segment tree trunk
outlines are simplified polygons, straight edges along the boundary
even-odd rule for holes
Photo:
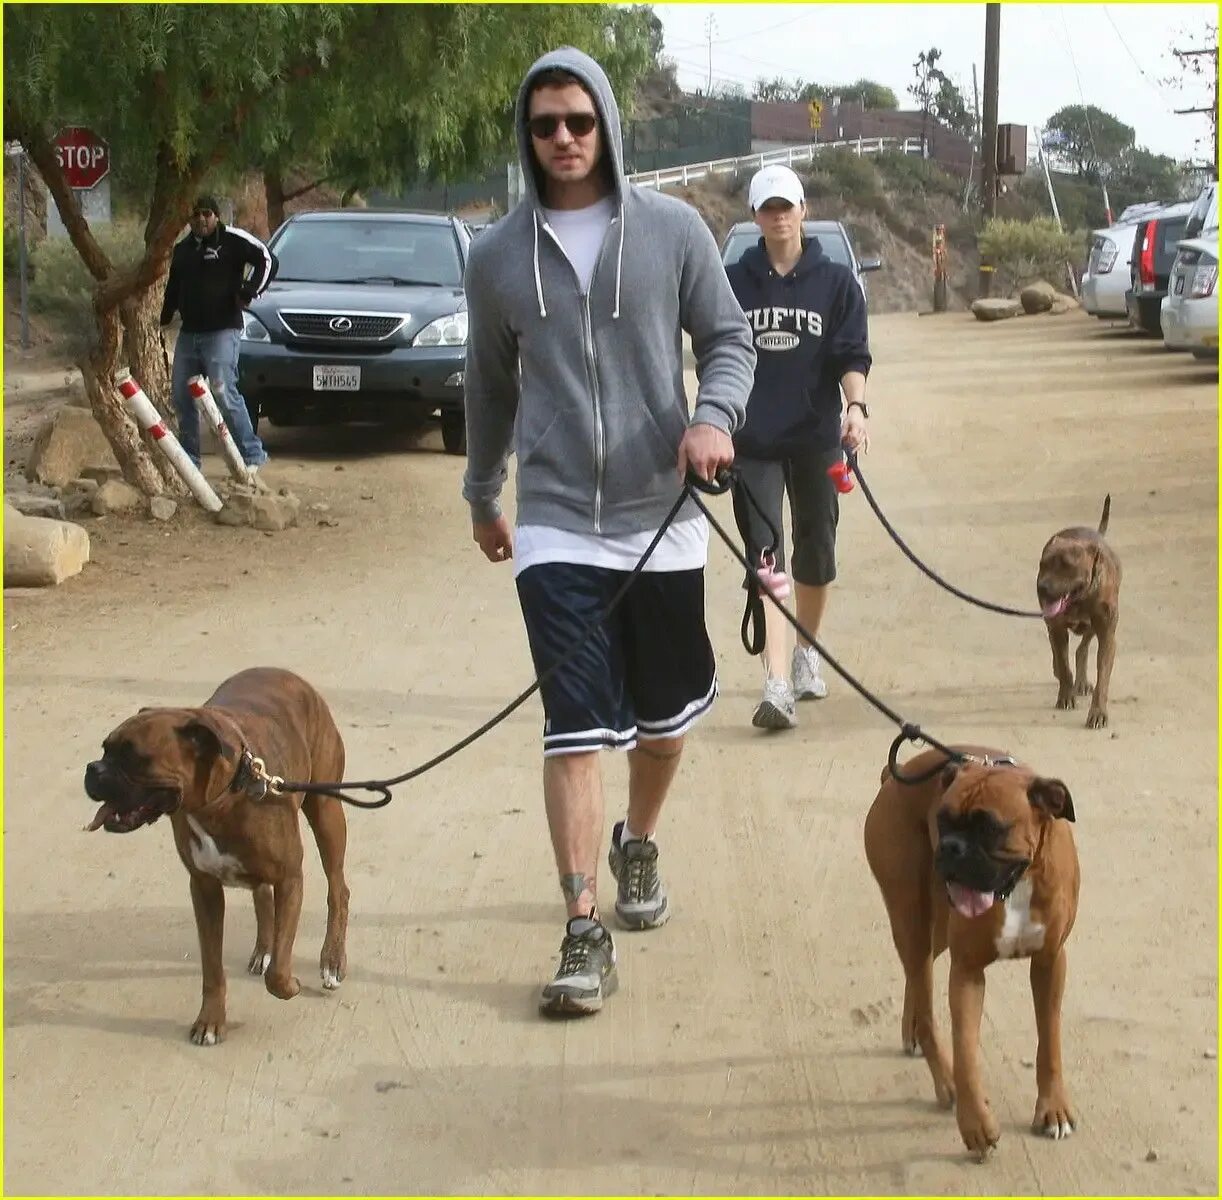
[[[264,167],[263,174],[269,236],[285,221],[285,197],[282,173],[278,164],[272,164]]]
[[[132,295],[120,303],[120,317],[123,333],[123,350],[128,368],[171,429],[178,430],[177,417],[171,401],[170,371],[166,353],[163,349],[159,321],[163,287],[155,286]],[[154,448],[152,439],[141,430],[141,436],[163,481],[165,490],[171,494],[186,495],[187,489],[168,460]]]
[[[95,299],[95,313],[98,337],[96,345],[89,355],[78,363],[94,416],[110,444],[126,480],[148,497],[165,494],[166,489],[163,478],[142,441],[139,428],[128,414],[114,386],[114,375],[119,355],[120,319],[117,307],[105,307]]]

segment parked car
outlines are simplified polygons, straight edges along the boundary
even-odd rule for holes
[[[1161,324],[1165,345],[1171,350],[1187,350],[1200,359],[1217,360],[1219,341],[1217,287],[1219,256],[1218,213],[1218,185],[1214,181],[1205,187],[1193,206],[1185,226],[1185,238],[1178,243],[1176,257],[1171,270],[1169,290],[1161,305]]]
[[[865,295],[866,289],[863,274],[880,269],[883,263],[877,258],[858,260],[846,229],[840,222],[829,220],[805,220],[803,224],[803,232],[807,239],[815,240],[828,258],[851,268]],[[743,221],[732,225],[723,242],[721,252],[723,263],[727,268],[738,261],[750,246],[757,244],[761,236],[760,229],[754,221]]]
[[[1196,358],[1217,360],[1219,343],[1218,303],[1216,292],[1219,257],[1218,229],[1195,239],[1181,241],[1171,276],[1170,292],[1161,304],[1161,325],[1165,345],[1172,350],[1189,350]]]
[[[1131,287],[1126,293],[1126,308],[1130,325],[1134,328],[1161,337],[1161,304],[1168,291],[1171,269],[1175,258],[1177,242],[1183,238],[1188,217],[1193,205],[1188,203],[1180,203],[1161,209],[1156,213],[1140,220],[1134,238],[1130,269]]]
[[[463,386],[468,321],[462,284],[471,238],[463,221],[449,215],[351,208],[295,214],[278,229],[269,243],[280,262],[275,281],[245,312],[239,359],[240,386],[255,415],[281,425],[367,420],[397,422],[439,417],[446,451],[465,453]]]
[[[1127,318],[1126,292],[1131,288],[1129,265],[1140,218],[1148,216],[1166,206],[1160,201],[1129,206],[1112,226],[1093,231],[1092,244],[1080,289],[1083,310],[1101,319]]]

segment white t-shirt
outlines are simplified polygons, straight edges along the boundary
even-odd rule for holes
[[[631,572],[654,537],[657,530],[613,537],[568,531],[541,525],[518,525],[514,537],[515,576],[530,567],[544,562],[566,562]],[[594,270],[615,211],[614,197],[606,197],[593,205],[577,210],[543,209],[544,216],[577,274],[582,294],[588,293]],[[672,524],[643,569],[648,572],[675,571],[703,568],[707,562],[708,526],[704,516]]]

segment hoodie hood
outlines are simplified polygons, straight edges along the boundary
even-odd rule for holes
[[[533,264],[537,305],[540,317],[546,319],[547,309],[539,263],[540,227],[551,233],[540,210],[542,203],[538,188],[538,168],[526,123],[532,80],[543,71],[554,68],[567,71],[581,81],[591,96],[600,120],[604,158],[610,161],[617,203],[618,245],[613,321],[620,317],[622,282],[622,265],[626,224],[624,216],[624,201],[627,183],[623,168],[622,136],[618,106],[609,81],[601,66],[584,52],[572,47],[563,47],[541,56],[528,71],[519,90],[515,112],[515,120],[526,199],[532,210],[534,230]]]
[[[572,47],[561,47],[542,56],[530,67],[519,90],[515,113],[515,126],[526,194],[536,210],[542,202],[538,192],[537,165],[526,121],[528,116],[528,102],[533,79],[543,71],[554,68],[566,71],[580,80],[590,94],[600,119],[604,155],[609,156],[618,199],[622,205],[626,179],[623,166],[622,133],[618,105],[606,74],[598,63],[584,52]]]

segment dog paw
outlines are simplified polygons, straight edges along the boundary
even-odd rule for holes
[[[1086,722],[1086,728],[1091,729],[1101,729],[1106,727],[1108,723],[1108,715],[1106,710],[1092,708],[1089,712]]]
[[[986,1103],[982,1108],[966,1111],[960,1110],[957,1115],[959,1130],[964,1144],[969,1153],[982,1163],[997,1145],[1000,1138],[1000,1127]]]
[[[1075,696],[1072,691],[1066,690],[1062,690],[1058,695],[1055,707],[1058,710],[1073,710],[1076,706]]]
[[[295,997],[300,991],[300,982],[295,976],[277,976],[269,973],[264,976],[266,988],[271,995],[283,1000],[289,1000]]]
[[[194,1044],[200,1046],[212,1046],[224,1041],[226,1026],[224,1019],[217,1020],[206,1018],[202,1013],[191,1028],[189,1035],[190,1041]]]
[[[271,954],[256,945],[248,964],[248,972],[253,975],[264,975],[271,961]]]
[[[1074,693],[1077,696],[1089,696],[1093,694],[1094,689],[1089,680],[1084,679],[1076,683]]]
[[[334,990],[340,987],[344,978],[344,968],[337,964],[323,964],[320,968],[320,974],[323,988],[327,990]]]
[[[956,1094],[952,1083],[934,1078],[935,1098],[938,1107],[945,1110],[950,1110],[955,1106]]]
[[[1037,1102],[1032,1123],[1033,1132],[1054,1140],[1061,1140],[1070,1137],[1076,1128],[1077,1120],[1070,1108],[1068,1101],[1063,1094],[1055,1094],[1048,1097],[1040,1097]]]

